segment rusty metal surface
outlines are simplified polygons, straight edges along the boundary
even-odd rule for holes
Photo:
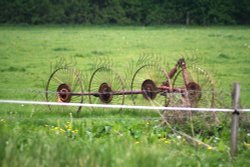
[[[60,84],[57,89],[57,101],[60,102],[70,102],[71,100],[71,98],[72,96],[70,92],[71,92],[71,89],[69,85],[65,84]]]
[[[152,100],[156,98],[158,92],[157,91],[158,89],[153,81],[149,79],[145,80],[142,84],[141,89],[143,92],[143,96],[145,99]]]
[[[102,102],[107,104],[111,102],[113,97],[111,86],[104,82],[104,83],[101,84],[98,91],[99,93],[99,97]]]

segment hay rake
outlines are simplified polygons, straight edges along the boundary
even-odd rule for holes
[[[121,76],[111,68],[103,66],[98,68],[93,72],[91,77],[90,77],[87,91],[83,91],[83,82],[78,71],[74,69],[66,67],[61,67],[54,70],[47,81],[45,97],[48,102],[55,102],[67,103],[71,102],[76,103],[83,103],[84,97],[88,97],[90,103],[95,104],[119,104],[123,105],[125,101],[125,97],[130,96],[133,105],[149,105],[174,106],[197,107],[213,107],[215,98],[214,97],[214,85],[208,74],[202,69],[192,66],[188,67],[184,58],[180,58],[173,68],[168,72],[163,68],[158,65],[152,64],[143,64],[133,73],[129,89],[128,87],[127,89]],[[50,110],[58,110],[57,106],[49,106]],[[79,113],[82,107],[72,108]]]

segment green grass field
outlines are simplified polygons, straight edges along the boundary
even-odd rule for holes
[[[127,88],[131,80],[131,74],[128,73],[131,63],[135,62],[142,56],[150,56],[162,58],[167,69],[171,68],[181,56],[187,58],[188,63],[195,63],[210,72],[216,84],[216,91],[221,95],[222,101],[226,103],[224,107],[231,107],[229,103],[231,96],[232,84],[238,81],[241,85],[241,103],[243,108],[250,108],[250,81],[249,77],[250,67],[250,27],[196,27],[174,26],[145,27],[75,26],[0,26],[0,99],[45,100],[44,93],[46,83],[53,67],[63,59],[68,62],[76,62],[75,67],[81,71],[84,90],[88,87],[89,78],[99,60],[113,64],[113,68],[124,78]],[[120,112],[116,110],[99,110],[92,113],[90,108],[83,108],[78,119],[75,112],[67,111],[50,112],[47,106],[11,105],[1,104],[0,109],[0,166],[133,166],[248,166],[250,153],[250,139],[249,122],[241,126],[239,134],[239,155],[232,159],[229,153],[230,145],[230,117],[218,125],[214,125],[202,134],[194,137],[210,145],[206,147],[195,144],[172,132],[168,127],[160,126],[159,114],[155,112],[126,110]],[[178,130],[190,132],[190,125],[172,125]]]

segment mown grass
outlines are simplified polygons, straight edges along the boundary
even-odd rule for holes
[[[126,76],[130,63],[137,60],[142,55],[155,55],[166,60],[168,66],[172,66],[183,55],[208,70],[213,76],[219,91],[223,100],[230,101],[230,95],[233,82],[240,82],[242,87],[242,107],[249,107],[250,89],[249,70],[250,36],[249,27],[196,27],[174,26],[144,27],[111,27],[59,26],[0,26],[0,99],[44,100],[44,87],[54,65],[62,58],[70,62],[77,62],[75,67],[81,70],[84,76],[83,81],[86,90],[89,79],[85,79],[96,69],[94,65],[101,58],[113,63],[114,68],[126,79],[126,83],[130,83],[131,77]],[[250,135],[248,122],[241,126],[239,141],[239,155],[232,159],[229,153],[230,125],[228,120],[218,125],[214,125],[197,138],[215,147],[217,152],[208,147],[198,146],[173,133],[168,127],[160,126],[159,114],[150,112],[127,110],[120,112],[116,110],[100,110],[94,113],[88,108],[83,109],[78,119],[76,113],[60,112],[50,112],[47,107],[41,107],[0,104],[0,166],[164,166],[248,166]],[[190,127],[185,125],[179,126],[172,125],[175,129],[190,131]],[[230,103],[225,105],[230,108]]]
[[[95,27],[73,26],[41,26],[33,27],[0,26],[0,34],[1,72],[1,86],[2,90],[9,89],[29,88],[40,89],[50,74],[50,66],[63,57],[69,61],[73,59],[77,62],[76,68],[82,70],[85,75],[89,73],[93,72],[93,60],[98,58],[109,57],[113,60],[114,67],[122,76],[128,67],[129,62],[136,60],[143,55],[156,55],[165,59],[171,68],[181,56],[190,57],[196,57],[195,63],[207,69],[214,77],[220,88],[226,91],[231,91],[232,84],[235,82],[240,82],[243,89],[248,90],[243,92],[243,104],[249,104],[246,98],[249,98],[249,81],[248,77],[249,69],[249,51],[250,47],[249,40],[249,27],[193,27],[173,26],[151,27]],[[23,82],[20,84],[16,84],[17,80]],[[131,78],[125,78],[130,82]]]

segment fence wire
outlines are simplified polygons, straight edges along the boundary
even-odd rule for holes
[[[106,108],[116,108],[133,109],[150,110],[154,110],[173,111],[189,111],[208,112],[234,112],[235,110],[236,109],[222,108],[199,108],[181,107],[169,107],[151,106],[142,106],[124,105],[116,105],[98,104],[79,103],[67,103],[53,102],[35,101],[16,100],[0,100],[0,103],[20,104],[37,105],[59,106],[68,106],[87,107]],[[250,109],[238,109],[239,112],[250,112]]]

